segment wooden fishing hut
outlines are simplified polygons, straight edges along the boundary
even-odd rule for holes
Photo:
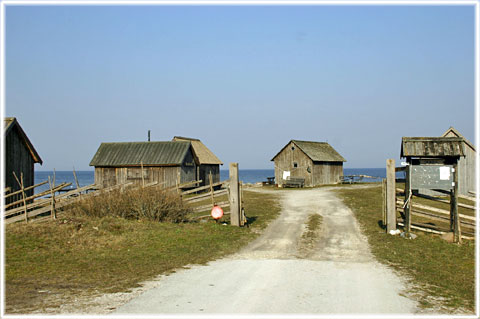
[[[197,180],[202,180],[201,186],[207,185],[209,182],[209,176],[211,173],[212,177],[213,183],[216,183],[220,181],[220,165],[224,165],[213,152],[209,149],[198,139],[185,137],[175,136],[172,141],[179,141],[190,142],[192,145],[193,153],[197,164],[197,168],[196,175]]]
[[[131,142],[109,143],[102,143],[90,163],[90,166],[95,166],[95,184],[99,187],[106,187],[129,182],[133,182],[137,184],[157,182],[167,187],[196,180],[196,164],[191,143],[184,141],[168,141],[166,142]]]
[[[280,187],[287,186],[291,180],[303,181],[304,186],[309,187],[327,184],[335,184],[340,182],[340,177],[343,176],[343,163],[347,161],[331,146],[326,142],[291,140],[270,160],[274,162],[275,168],[275,178],[276,184]]]
[[[15,117],[4,117],[5,158],[4,187],[12,192],[19,190],[21,188],[14,176],[13,171],[20,180],[23,174],[24,189],[34,185],[34,164],[37,163],[42,164],[43,162],[29,139]],[[6,204],[17,200],[19,199],[14,196],[8,198]],[[33,195],[33,188],[25,191],[27,197]]]
[[[472,193],[476,193],[476,150],[474,145],[468,140],[458,131],[455,128],[451,127],[441,136],[444,137],[454,137],[461,138],[464,143],[464,157],[460,157],[458,163],[458,191],[460,195],[472,196]]]
[[[406,180],[405,185],[405,198],[404,209],[406,233],[410,233],[411,217],[411,201],[412,195],[422,194],[422,190],[433,190],[441,193],[450,195],[450,225],[451,229],[455,234],[456,241],[460,241],[460,223],[458,213],[458,192],[459,184],[458,163],[461,157],[465,157],[464,139],[456,137],[402,137],[401,157],[407,159],[407,165],[405,169]]]

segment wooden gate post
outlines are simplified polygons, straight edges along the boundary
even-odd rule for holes
[[[404,207],[404,213],[405,217],[404,224],[405,232],[407,236],[407,238],[410,238],[411,224],[411,202],[412,198],[411,181],[411,163],[408,163],[405,170],[405,188],[404,192],[405,196]]]
[[[395,169],[395,159],[387,159],[386,164],[386,211],[387,233],[392,230],[396,230],[396,223],[397,225],[396,216],[396,192]]]
[[[229,199],[230,203],[230,215],[231,219],[230,220],[232,226],[240,226],[240,205],[239,186],[238,163],[230,163],[229,167],[230,197]]]
[[[461,234],[460,221],[458,211],[458,171],[457,173],[458,165],[454,163],[453,168],[453,184],[454,182],[453,188],[451,192],[450,199],[450,211],[451,221],[453,221],[453,226],[451,222],[451,227],[454,233],[454,243],[461,243]]]

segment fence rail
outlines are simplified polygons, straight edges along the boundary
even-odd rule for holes
[[[441,234],[452,232],[455,234],[454,238],[459,241],[463,238],[468,239],[475,238],[476,218],[477,217],[458,213],[457,207],[469,210],[475,210],[476,201],[474,197],[458,195],[458,197],[474,202],[474,204],[459,203],[455,198],[453,191],[443,191],[441,192],[450,195],[450,200],[443,198],[422,194],[417,191],[409,191],[408,178],[404,179],[395,179],[395,172],[406,171],[407,175],[409,174],[408,167],[394,167],[394,160],[387,160],[387,177],[382,184],[383,204],[383,222],[388,231],[395,229],[397,225],[403,226],[407,233],[411,225],[412,229]],[[414,198],[419,198],[434,202],[450,205],[450,210],[443,209],[429,204],[414,202]],[[397,182],[406,182],[405,189],[395,188]],[[412,222],[411,215],[421,217],[421,221]],[[434,222],[447,223],[449,227],[442,226]],[[397,198],[397,196],[404,196],[404,199]],[[433,221],[422,223],[422,221]],[[397,217],[399,213],[401,217]]]

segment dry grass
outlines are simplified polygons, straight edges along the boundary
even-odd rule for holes
[[[431,306],[432,299],[443,300],[440,305],[455,309],[461,308],[473,311],[475,306],[475,242],[466,240],[462,245],[452,244],[445,241],[437,235],[413,231],[418,237],[412,241],[398,236],[387,235],[382,226],[382,194],[381,187],[359,189],[339,189],[338,193],[343,197],[345,204],[351,208],[360,224],[363,232],[367,237],[373,253],[379,261],[392,266],[403,274],[406,278],[410,279],[414,287],[418,287],[420,301],[426,308]]]
[[[98,196],[85,196],[85,198],[66,208],[72,215],[80,215],[94,217],[101,217],[112,216],[130,219],[145,219],[162,222],[174,222],[176,223],[186,221],[186,216],[191,210],[184,205],[179,195],[175,192],[154,187],[144,188],[137,187],[124,190],[119,189],[108,192],[100,192]]]
[[[229,227],[211,221],[200,223],[158,223],[147,217],[139,218],[127,214],[127,219],[112,211],[116,204],[112,201],[109,211],[105,207],[102,213],[94,209],[92,214],[80,212],[63,214],[60,219],[43,223],[11,224],[6,227],[6,261],[5,266],[6,314],[42,312],[66,303],[73,303],[76,296],[99,294],[111,292],[126,291],[137,286],[141,282],[192,264],[202,264],[235,252],[257,236],[257,230],[264,228],[269,222],[278,215],[280,208],[274,195],[245,192],[245,207],[250,220],[250,228]]]

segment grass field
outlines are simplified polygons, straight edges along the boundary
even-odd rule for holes
[[[92,217],[64,215],[57,220],[44,223],[14,224],[6,226],[6,256],[5,263],[6,313],[28,313],[58,306],[62,303],[74,302],[76,296],[111,292],[126,291],[136,286],[141,282],[192,264],[202,264],[234,252],[256,237],[260,231],[279,213],[280,208],[275,200],[275,195],[260,194],[246,191],[244,200],[246,213],[251,223],[249,228],[232,227],[212,222],[184,223],[162,223],[146,220],[129,220],[118,217]]]
[[[369,188],[353,188],[337,189],[338,194],[343,198],[346,205],[351,208],[360,224],[363,232],[367,237],[373,253],[379,261],[392,266],[408,279],[414,286],[419,288],[415,291],[423,307],[438,306],[439,302],[450,309],[465,309],[469,311],[474,311],[475,305],[475,250],[474,241],[466,241],[461,245],[448,243],[439,236],[418,231],[413,231],[418,237],[412,241],[398,236],[387,235],[381,225],[382,221],[382,193],[381,186]]]

